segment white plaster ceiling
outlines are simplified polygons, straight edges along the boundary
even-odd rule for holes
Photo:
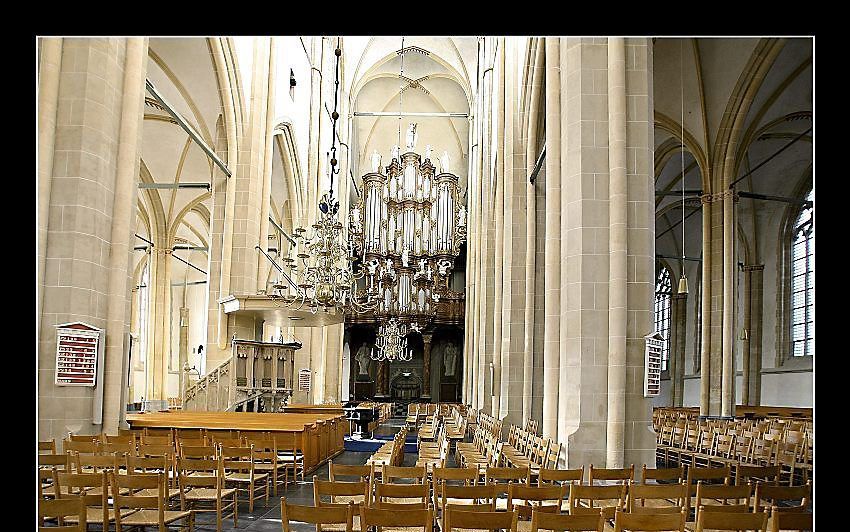
[[[348,80],[351,88],[351,111],[404,112],[445,112],[468,113],[471,96],[469,86],[469,72],[474,72],[478,41],[474,38],[428,37],[405,37],[405,52],[402,64],[400,37],[377,37],[366,40],[345,38],[346,48],[347,72],[352,73]],[[460,177],[460,187],[465,190],[468,167],[469,122],[467,118],[425,117],[403,117],[400,124],[402,151],[405,133],[410,123],[417,123],[417,152],[424,153],[426,146],[432,145],[434,160],[445,151],[449,154],[452,172]],[[356,155],[352,170],[359,187],[362,174],[370,171],[369,159],[374,149],[383,156],[382,165],[389,164],[391,147],[399,142],[399,121],[397,117],[355,117],[352,129],[352,152]],[[398,79],[403,66],[404,79]]]
[[[665,115],[681,128],[682,92],[680,72],[684,71],[685,127],[709,158],[718,135],[718,127],[729,100],[759,39],[668,39],[658,38],[654,47],[654,101],[656,112]],[[790,141],[812,126],[811,114],[813,93],[812,40],[808,38],[784,39],[784,45],[759,86],[741,129],[741,164],[735,176],[741,176],[772,156]],[[796,195],[802,181],[811,171],[813,148],[810,134],[773,158],[739,183],[736,190],[786,197]],[[744,229],[743,242],[753,241],[752,233],[786,211],[788,204],[742,198],[737,207],[738,217]],[[680,152],[676,150],[656,175],[656,190],[681,190],[681,182],[677,180],[681,170]],[[668,210],[676,198],[666,197],[657,202],[656,236],[681,219],[681,209]],[[698,252],[701,246],[701,216],[698,212],[686,220],[686,248]],[[657,253],[676,254],[681,245],[681,225],[656,241]],[[678,144],[666,130],[655,127],[656,163],[666,147]],[[698,168],[687,173],[686,189],[701,188]],[[757,245],[777,236],[772,234],[757,239]],[[695,62],[694,41],[698,47],[700,62]],[[686,154],[686,166],[693,160],[690,154]],[[700,97],[700,79],[704,93]]]
[[[150,38],[146,76],[159,92],[210,146],[214,146],[215,123],[221,113],[217,79],[206,38]],[[150,93],[146,92],[142,138],[142,162],[141,181],[150,180],[155,183],[211,183],[213,164],[207,155],[171,117],[159,106]],[[207,189],[150,189],[140,191],[139,200],[151,225],[150,235],[143,222],[136,225],[145,232],[139,234],[150,240],[157,241],[157,235],[171,234],[175,237],[168,245],[183,243],[201,246],[208,245],[210,232],[208,214],[212,206]],[[181,258],[191,257],[190,261],[205,271],[207,267],[207,256],[204,251],[178,251]],[[172,277],[175,282],[183,281],[185,266],[175,259],[172,270]],[[189,267],[189,281],[198,280],[204,275]],[[142,241],[137,239],[136,245],[142,245]]]

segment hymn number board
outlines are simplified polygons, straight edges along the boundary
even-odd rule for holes
[[[57,326],[57,350],[55,384],[65,386],[88,386],[92,387],[96,386],[98,355],[101,347],[100,342],[102,330],[80,322],[64,324]]]

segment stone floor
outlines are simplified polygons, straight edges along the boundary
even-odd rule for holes
[[[270,493],[268,504],[265,500],[255,501],[253,513],[248,511],[248,503],[239,501],[238,524],[235,528],[232,519],[223,519],[223,531],[232,530],[246,530],[250,532],[282,532],[280,498],[284,495],[289,503],[307,505],[314,505],[312,477],[305,477],[307,481],[289,485],[285,491],[279,487],[277,497]],[[345,451],[334,459],[334,463],[362,465],[372,453]],[[216,530],[214,513],[197,514],[194,529],[205,532]],[[387,421],[376,430],[374,434],[395,434],[405,423],[404,419],[393,418]],[[293,523],[290,529],[299,532],[316,530],[313,525],[302,523]],[[327,480],[329,467],[326,463],[312,473],[320,479]],[[403,465],[415,465],[416,455],[406,454]]]

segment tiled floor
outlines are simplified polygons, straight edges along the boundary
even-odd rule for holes
[[[277,497],[270,493],[268,503],[264,500],[255,501],[253,513],[248,511],[248,503],[239,501],[238,524],[235,528],[232,519],[223,519],[223,531],[234,530],[247,530],[253,532],[282,532],[280,499],[283,495],[292,504],[314,505],[313,491],[312,477],[308,477],[306,482],[299,482],[295,484],[290,484],[286,490],[279,488]],[[359,452],[345,451],[334,459],[334,463],[363,465],[371,454],[367,452]],[[204,532],[216,530],[214,513],[204,513],[197,516],[195,522],[195,529]],[[405,423],[404,419],[390,419],[376,430],[374,434],[395,434]],[[290,528],[298,532],[315,530],[314,526],[302,523],[293,523]],[[328,465],[324,464],[312,474],[323,480],[328,480]],[[406,454],[403,465],[415,465],[415,455]]]

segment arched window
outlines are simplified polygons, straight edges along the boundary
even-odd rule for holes
[[[662,356],[662,371],[667,369],[667,364],[669,356],[669,338],[672,286],[670,272],[666,267],[662,267],[658,273],[655,294],[655,305],[654,309],[655,323],[655,331],[660,333],[667,340]]]
[[[814,354],[814,243],[813,216],[813,203],[803,209],[796,221],[792,235],[791,308],[792,316],[791,327],[792,356],[805,356]],[[813,196],[813,190],[806,199],[812,202]]]

